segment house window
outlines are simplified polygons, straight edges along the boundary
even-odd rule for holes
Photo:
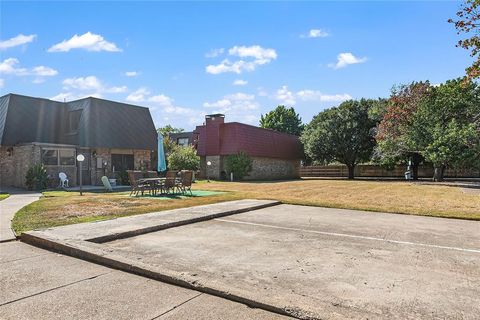
[[[42,163],[45,165],[57,165],[58,163],[58,150],[51,149],[47,149],[42,151]]]
[[[113,154],[111,155],[112,163],[112,171],[119,172],[127,170],[133,170],[134,168],[134,156],[130,154]]]
[[[187,138],[178,138],[177,140],[177,144],[181,146],[187,146],[189,143],[189,139]]]
[[[50,148],[46,149],[42,149],[42,163],[45,165],[52,165],[71,166],[75,166],[75,150],[71,149],[57,149]]]
[[[79,125],[80,119],[82,112],[82,110],[77,110],[69,112],[68,127],[70,133],[73,133],[77,132]]]
[[[60,149],[59,152],[59,159],[60,165],[75,165],[75,152],[74,150],[64,149]]]

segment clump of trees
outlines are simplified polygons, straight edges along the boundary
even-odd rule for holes
[[[301,137],[307,155],[316,162],[325,164],[336,162],[345,164],[348,168],[350,180],[354,178],[354,170],[357,163],[374,161],[387,166],[410,162],[413,167],[413,177],[418,178],[418,165],[422,162],[431,163],[434,168],[434,181],[442,181],[446,167],[463,168],[480,167],[480,86],[475,82],[460,78],[434,86],[427,82],[415,82],[393,88],[390,98],[374,100],[366,99],[345,101],[337,107],[320,112],[306,127]]]
[[[260,124],[261,127],[275,130],[281,132],[290,134],[298,136],[302,133],[304,127],[302,123],[301,117],[295,111],[294,107],[288,108],[282,105],[279,105],[273,110],[264,115],[261,115]]]
[[[327,164],[333,162],[338,162],[344,164],[348,167],[348,178],[353,180],[355,166],[361,162],[369,161],[375,145],[374,130],[376,123],[376,118],[373,114],[372,110],[380,104],[380,101],[362,99],[358,101],[352,100],[344,102],[338,106],[321,112],[307,125],[300,139],[304,145],[306,155],[316,162]]]

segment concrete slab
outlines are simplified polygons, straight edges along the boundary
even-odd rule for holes
[[[0,252],[4,263],[0,263],[0,319],[23,319],[27,320],[44,319],[123,319],[191,318],[202,319],[198,315],[210,315],[209,319],[283,319],[278,316],[262,310],[251,309],[243,305],[195,291],[182,288],[116,270],[109,269],[73,258],[56,254],[18,242],[0,243]]]
[[[232,215],[232,203],[224,203],[217,207],[191,208],[147,215],[114,220],[106,224],[88,224],[29,232],[22,239],[35,244],[134,273],[264,309],[307,319],[312,318],[342,319],[347,318],[390,318],[394,319],[417,318],[453,318],[474,319],[480,312],[480,222],[344,210],[283,205],[268,207],[277,204],[267,202],[260,205],[268,208],[253,210],[255,202],[248,202],[243,213]],[[243,203],[233,202],[235,208]],[[120,240],[101,243],[116,238]],[[87,241],[93,239],[99,243]]]
[[[11,222],[16,212],[25,206],[33,202],[38,200],[41,194],[36,192],[23,191],[16,189],[12,190],[12,194],[6,199],[0,201],[0,242],[15,240],[16,236],[11,228]]]
[[[102,275],[110,272],[113,270],[78,259],[54,253],[44,254],[45,250],[41,250],[42,254],[26,259],[14,260],[0,264],[0,305],[7,303],[46,291]],[[17,245],[26,245],[17,243]]]
[[[182,319],[209,320],[223,320],[227,319],[232,320],[249,320],[253,319],[258,320],[277,320],[292,319],[288,317],[267,312],[261,309],[250,308],[245,305],[226,300],[221,304],[218,303],[220,298],[205,294],[201,294],[186,303],[181,305],[167,313],[157,318],[163,320],[171,319],[173,320]]]
[[[197,285],[285,309],[295,316],[333,319],[354,318],[453,318],[474,319],[480,312],[480,222],[336,210],[282,205],[228,217],[106,243],[118,255],[139,260],[166,274],[174,274],[193,280]]]
[[[13,241],[9,242],[6,242],[0,245],[0,268],[2,263],[18,260],[27,259],[39,256],[48,254],[52,254],[52,252],[46,250],[42,250],[35,247],[23,244],[17,241]]]

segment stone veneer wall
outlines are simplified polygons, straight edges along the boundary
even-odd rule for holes
[[[279,159],[259,157],[252,157],[252,170],[248,176],[244,177],[244,180],[268,180],[291,179],[295,179],[300,177],[299,173],[300,165],[300,159],[296,160]],[[200,176],[204,178],[208,177],[215,180],[219,180],[221,176],[221,171],[226,171],[225,164],[225,156],[207,156],[205,157],[201,157],[200,172]],[[212,165],[207,167],[206,162],[211,161]]]
[[[38,163],[41,163],[41,146],[34,144],[23,145],[11,147],[7,146],[0,146],[0,185],[25,188],[25,177],[29,168]],[[90,168],[91,184],[101,185],[101,177],[104,175],[110,177],[114,176],[111,170],[111,150],[107,148],[94,148],[90,150],[91,153],[94,149],[97,155],[91,157]],[[53,177],[55,186],[59,184],[58,173],[65,172],[68,177],[70,186],[77,185],[77,166],[45,166],[47,173]],[[136,170],[143,168],[151,170],[151,159],[150,150],[134,150],[134,165]],[[108,164],[97,169],[97,158],[102,158],[102,162],[106,162]],[[12,148],[11,155],[8,155],[8,148]]]
[[[249,175],[244,178],[244,180],[268,180],[291,179],[296,179],[300,177],[299,171],[300,167],[300,159],[296,160],[281,159],[258,157],[252,157],[253,164],[252,165],[252,170]]]

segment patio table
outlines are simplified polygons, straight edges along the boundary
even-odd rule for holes
[[[153,195],[156,195],[158,187],[162,187],[166,178],[164,177],[160,177],[156,178],[146,178],[138,179],[138,182],[148,184],[153,193]],[[181,179],[180,178],[176,178],[176,183],[181,183]]]

